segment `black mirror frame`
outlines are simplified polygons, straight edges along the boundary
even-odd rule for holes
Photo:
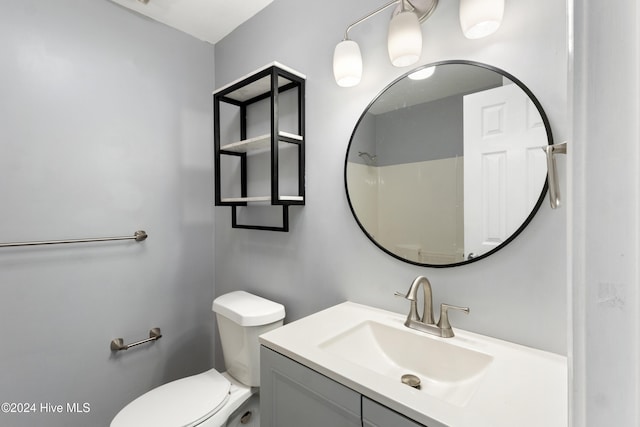
[[[392,252],[377,242],[366,229],[358,218],[351,200],[349,193],[347,178],[347,170],[349,154],[354,137],[359,125],[372,105],[392,86],[412,73],[420,69],[435,66],[453,64],[469,65],[484,68],[495,72],[509,79],[528,95],[540,114],[547,135],[548,145],[554,145],[550,124],[547,116],[539,101],[528,88],[521,81],[502,69],[482,63],[468,60],[445,60],[420,66],[402,75],[394,80],[375,96],[373,100],[369,103],[354,126],[346,151],[343,176],[345,188],[345,194],[352,214],[358,225],[363,232],[376,246],[389,255],[404,262],[422,267],[443,268],[462,266],[484,259],[502,249],[517,237],[529,224],[538,211],[546,195],[548,188],[548,176],[545,181],[538,200],[528,216],[518,228],[502,243],[491,250],[474,258],[451,264],[431,264],[421,263],[404,258]]]

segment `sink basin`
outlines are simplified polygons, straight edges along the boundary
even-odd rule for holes
[[[568,410],[567,401],[567,366],[565,357],[456,328],[454,338],[442,338],[404,327],[406,315],[351,302],[344,302],[272,330],[260,336],[261,344],[421,424],[433,427],[456,427],[463,426],[486,427],[567,427]],[[421,389],[415,389],[400,380],[404,374],[412,374],[420,379]]]
[[[420,391],[459,406],[464,406],[472,396],[492,360],[490,355],[453,344],[442,338],[433,337],[406,329],[400,329],[372,321],[365,321],[319,344],[319,347],[334,355],[371,370],[372,374],[381,375],[400,381],[403,374],[411,374],[420,378]]]

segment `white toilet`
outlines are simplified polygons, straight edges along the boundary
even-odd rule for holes
[[[192,427],[259,426],[257,389],[260,378],[259,347],[258,335],[283,325],[285,311],[282,305],[243,291],[237,291],[220,296],[214,300],[212,309],[216,314],[226,368],[226,372],[220,373],[214,369],[192,376],[174,381],[158,387],[137,398],[121,410],[111,422],[110,427]]]

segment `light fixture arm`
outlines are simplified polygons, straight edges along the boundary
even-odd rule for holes
[[[421,2],[413,3],[412,0],[393,0],[376,9],[368,14],[349,25],[345,31],[343,40],[349,40],[348,35],[349,31],[354,27],[394,5],[400,4],[401,10],[402,11],[410,10],[415,12],[418,16],[420,23],[424,22],[435,10],[439,0],[432,0],[425,3],[427,4],[421,4]]]
[[[392,0],[386,4],[381,6],[377,9],[371,12],[365,16],[357,20],[351,24],[346,28],[343,40],[348,40],[348,34],[351,29],[356,26],[374,16],[388,8],[403,1],[404,0]]]

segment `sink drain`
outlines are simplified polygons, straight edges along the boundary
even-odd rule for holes
[[[420,389],[420,378],[415,375],[411,374],[406,374],[401,376],[401,382],[414,388],[419,389]]]

